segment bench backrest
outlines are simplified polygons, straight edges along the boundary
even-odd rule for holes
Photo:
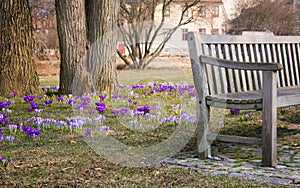
[[[201,55],[208,55],[214,57],[235,61],[250,62],[259,62],[263,63],[267,62],[278,63],[282,64],[283,70],[279,71],[278,82],[278,87],[282,87],[300,85],[300,36],[275,36],[271,33],[262,33],[256,32],[252,34],[247,32],[247,35],[201,35],[197,32],[190,32],[188,36],[190,52],[190,56],[198,57]],[[262,88],[262,75],[261,71],[252,71],[236,70],[214,67],[206,64],[206,77],[208,84],[208,90],[209,94],[216,94],[236,92],[258,90]],[[194,47],[196,49],[190,49]]]

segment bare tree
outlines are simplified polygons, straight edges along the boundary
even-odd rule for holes
[[[34,29],[35,42],[36,40],[35,47],[35,54],[40,60],[49,59],[49,51],[58,49],[58,39],[56,23],[55,0],[31,0],[29,1],[33,24],[35,31]],[[58,54],[55,54],[57,57],[58,59]]]
[[[28,2],[27,0],[12,1],[10,0],[2,0],[0,3],[0,43],[1,41],[0,50],[0,95],[10,94],[14,91],[21,95],[36,93],[38,92],[39,84],[38,76],[35,65],[33,60],[34,40],[31,19]]]
[[[297,28],[299,28],[299,10],[293,10],[293,5],[282,0],[278,0],[273,2],[269,1],[264,1],[262,2],[258,0],[246,0],[248,1],[241,2],[236,4],[236,11],[235,16],[237,17],[230,22],[232,32],[239,33],[244,30],[253,31],[261,31],[268,30],[272,31],[275,35],[293,35],[298,34]]]
[[[174,0],[153,0],[147,1],[133,0],[129,3],[125,0],[121,0],[120,8],[119,29],[120,29],[119,33],[124,43],[124,46],[128,52],[128,55],[123,53],[119,50],[117,52],[119,56],[128,67],[132,68],[143,69],[147,67],[152,60],[159,55],[172,35],[180,26],[185,25],[195,20],[195,15],[198,14],[198,6],[201,0],[184,0],[179,2]],[[166,22],[166,16],[170,16],[170,7],[177,3],[182,5],[182,9],[179,13],[177,23],[166,30],[162,30]],[[165,36],[163,40],[159,41],[158,37],[163,34]]]

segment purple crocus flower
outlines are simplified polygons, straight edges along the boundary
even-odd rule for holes
[[[100,131],[101,132],[110,130],[109,129],[109,127],[104,125],[105,126],[101,126],[99,127]]]
[[[64,98],[60,96],[59,96],[55,99],[60,102],[64,100]]]
[[[103,113],[105,110],[105,106],[104,108],[101,106],[97,106],[97,109],[99,113]]]
[[[101,100],[105,100],[106,98],[106,96],[101,94],[100,93],[99,97]]]
[[[253,114],[252,113],[248,113],[247,115],[249,118],[253,117]]]
[[[106,106],[104,102],[96,102],[95,105],[99,107],[99,106],[105,108]]]
[[[39,106],[40,105],[33,101],[30,101],[30,106],[31,104],[32,109],[37,109]]]
[[[144,111],[145,113],[149,113],[151,109],[152,108],[148,105],[144,106]]]
[[[120,111],[121,114],[126,114],[128,111],[128,109],[126,108],[122,108]]]
[[[14,98],[17,94],[17,92],[13,91],[12,94]]]
[[[2,127],[0,127],[0,132],[4,130],[4,128]]]
[[[4,139],[4,135],[0,134],[0,141]]]
[[[2,157],[4,156],[0,156],[0,162],[2,162],[4,158]]]
[[[52,86],[51,88],[56,91],[60,90],[59,89],[59,86]]]
[[[74,105],[76,102],[76,100],[70,100],[72,99],[66,101],[67,106],[68,105]]]
[[[119,112],[119,110],[115,109],[113,109],[112,112],[112,114],[117,115]]]
[[[91,135],[92,129],[90,126],[88,129],[87,127],[84,134],[87,136],[87,135]]]
[[[14,140],[14,136],[6,136],[6,140],[10,142],[13,142]]]
[[[91,115],[95,113],[95,110],[88,110],[88,113]]]
[[[105,111],[106,106],[104,102],[97,102],[95,103],[97,107],[96,107],[99,113],[101,113]]]
[[[33,101],[35,97],[34,95],[28,95],[23,97],[24,101]]]
[[[23,127],[22,130],[27,132],[30,128],[31,130],[30,126],[27,126],[27,125]]]
[[[112,99],[117,99],[118,98],[118,94],[113,94],[112,97]]]
[[[54,99],[48,99],[50,100],[45,100],[43,101],[46,105],[51,104],[52,104],[53,100]]]
[[[145,109],[145,107],[143,106],[138,106],[137,109],[137,111],[144,111]]]
[[[231,114],[239,114],[240,112],[240,110],[238,109],[231,108],[230,111]]]

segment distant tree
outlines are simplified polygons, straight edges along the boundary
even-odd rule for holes
[[[200,2],[200,0],[185,0],[181,1],[171,0],[146,0],[148,1],[133,0],[129,2],[125,0],[121,0],[120,8],[119,27],[119,35],[120,34],[125,47],[129,54],[125,54],[118,50],[118,54],[125,64],[131,68],[140,69],[146,68],[153,59],[159,55],[172,35],[180,26],[185,25],[195,20],[195,15],[198,14],[198,8],[197,6]],[[174,25],[166,23],[166,17],[170,15],[170,7],[175,4],[181,4],[182,6],[177,16],[179,20]],[[161,42],[157,40],[160,35],[166,36]],[[166,24],[168,24],[169,28],[165,29]]]
[[[29,0],[29,2],[32,18],[34,23],[33,24],[35,28],[34,34],[35,38],[35,53],[37,57],[41,60],[48,59],[49,55],[49,49],[53,49],[55,50],[59,48],[57,31],[56,22],[55,15],[56,17],[55,6],[55,0]],[[43,23],[50,23],[51,21],[51,27],[50,25],[46,26],[46,28],[43,27]],[[41,26],[41,28],[38,27]]]
[[[82,0],[78,1],[70,0],[56,0],[57,20],[61,59],[60,74],[60,91],[64,94],[74,93],[72,94],[80,95],[98,90],[110,89],[114,88],[116,77],[115,55],[116,43],[116,36],[114,32],[112,32],[116,27],[119,5],[119,0]]]
[[[251,0],[247,0],[245,1],[238,1],[235,7],[235,19],[231,20],[230,24],[231,30],[235,32],[235,33],[239,33],[246,30],[249,31],[261,31],[268,30],[272,31],[275,35],[293,35],[298,34],[298,29],[300,25],[299,18],[299,10],[293,10],[293,5],[282,0],[278,0],[274,2],[269,1]]]
[[[28,1],[24,0],[13,1],[11,0],[1,0],[0,3],[0,69],[0,95],[10,94],[14,91],[18,93],[18,95],[33,94],[39,92],[39,80],[35,65],[33,60],[34,42],[33,30],[32,25]]]

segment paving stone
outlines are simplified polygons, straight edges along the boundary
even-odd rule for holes
[[[246,177],[241,173],[231,173],[227,176],[232,177]]]
[[[227,175],[229,173],[226,171],[216,171],[212,173],[215,175]]]
[[[256,148],[244,146],[242,147],[238,145],[232,144],[223,144],[218,146],[223,146],[226,153],[218,153],[218,148],[211,148],[215,151],[214,155],[222,159],[217,161],[209,160],[200,160],[194,157],[197,152],[192,153],[177,155],[177,159],[175,158],[166,158],[162,164],[170,168],[175,168],[194,169],[201,173],[213,174],[217,175],[226,174],[231,177],[242,177],[255,180],[273,183],[281,185],[287,185],[300,186],[300,155],[299,151],[295,151],[288,146],[278,148],[278,151],[283,151],[279,155],[279,159],[278,164],[275,168],[265,167],[261,167],[261,159],[246,161],[239,161],[242,159],[235,159],[235,151],[237,150],[241,151],[239,154],[248,155],[250,150],[256,157],[261,157],[261,148]],[[293,156],[294,161],[291,161],[291,156]],[[239,160],[238,163],[235,161]]]
[[[274,168],[279,169],[283,169],[287,168],[287,166],[281,165],[276,165],[276,167]]]

